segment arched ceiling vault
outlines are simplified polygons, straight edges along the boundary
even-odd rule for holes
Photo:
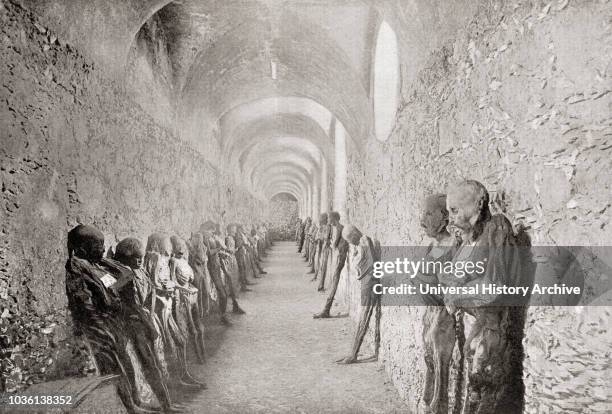
[[[264,166],[262,173],[256,174],[253,179],[254,183],[253,184],[255,190],[263,189],[268,182],[271,182],[277,178],[293,178],[300,181],[305,185],[314,185],[315,183],[310,174],[300,167],[287,163],[281,163],[265,168]]]
[[[306,194],[302,193],[302,189],[297,185],[291,182],[283,181],[284,182],[279,182],[275,184],[274,188],[268,189],[267,194],[270,198],[276,193],[284,191],[288,191],[292,192],[295,197],[300,201],[306,201]]]
[[[328,132],[332,119],[332,115],[327,109],[308,99],[293,97],[277,97],[254,101],[239,106],[224,115],[220,121],[220,138],[225,158],[232,169],[236,169],[236,162],[242,164],[256,146],[263,145],[262,141],[271,148],[289,145],[302,148],[311,153],[314,158],[324,157],[329,165],[333,165],[334,161],[333,153],[334,147]]]
[[[239,172],[243,173],[247,170],[249,165],[254,162],[259,162],[266,155],[271,152],[293,153],[308,161],[318,168],[321,164],[322,160],[328,160],[329,154],[325,154],[315,145],[310,141],[306,139],[297,137],[271,137],[263,139],[253,139],[251,143],[239,153],[241,155],[229,163],[233,166],[237,164]]]
[[[327,132],[333,116],[329,110],[318,103],[312,100],[306,98],[290,96],[278,96],[275,97],[259,99],[238,105],[222,115],[219,123],[222,131],[231,137],[234,129],[239,124],[252,121],[281,113],[292,114],[300,114],[310,118],[317,122],[323,131]]]
[[[278,114],[263,118],[259,118],[252,121],[241,124],[234,129],[229,137],[224,143],[223,153],[223,158],[230,165],[234,165],[231,160],[240,156],[242,151],[248,150],[250,146],[256,144],[258,140],[267,138],[290,137],[299,137],[308,140],[318,147],[329,163],[333,164],[333,144],[323,129],[312,119],[306,116],[297,114]]]
[[[279,183],[274,189],[270,189],[266,194],[266,200],[270,200],[276,193],[285,191],[290,192],[297,198],[299,203],[304,206],[305,211],[307,209],[308,199],[306,196],[302,197],[299,195],[303,192],[299,188],[291,184],[285,184]]]
[[[260,194],[265,196],[267,189],[271,188],[270,183],[276,182],[279,180],[286,180],[290,179],[295,182],[299,182],[305,189],[313,186],[311,181],[305,179],[302,174],[298,171],[287,171],[277,170],[280,174],[273,175],[261,181],[259,185],[257,190]],[[280,175],[282,172],[282,176]]]
[[[268,183],[263,189],[264,196],[265,194],[269,200],[270,194],[280,188],[290,188],[294,190],[300,197],[303,201],[307,201],[309,188],[301,182],[295,180],[291,178],[278,178]]]
[[[295,190],[297,189],[289,184],[281,184],[278,186],[273,190],[269,192],[269,199],[272,199],[279,194],[286,193],[290,194],[290,195],[296,199],[296,201],[301,202],[301,196],[299,192]]]
[[[214,121],[237,106],[260,99],[284,96],[308,98],[326,108],[342,121],[350,136],[357,140],[365,139],[371,127],[368,99],[370,53],[368,39],[371,28],[371,14],[380,7],[371,0],[336,1],[326,0],[303,1],[283,0],[97,0],[85,3],[72,0],[23,0],[26,4],[47,22],[52,23],[64,38],[86,52],[93,52],[95,58],[120,72],[125,69],[129,53],[141,28],[155,17],[165,34],[162,47],[170,56],[172,71],[172,90],[176,92],[176,104],[193,116],[206,112],[205,118]],[[276,76],[272,76],[272,62],[276,68]],[[73,16],[69,23],[64,16]]]
[[[294,197],[295,197],[298,202],[301,202],[302,198],[301,193],[295,190],[298,188],[288,183],[283,184],[279,184],[273,189],[268,192],[270,199],[273,198],[277,195],[285,192],[289,193]]]
[[[272,191],[270,191],[267,198],[270,200],[274,198],[276,196],[283,193],[287,193],[293,196],[297,201],[299,205],[301,205],[303,201],[302,197],[300,196],[298,191],[296,191],[296,189],[291,186],[280,185],[277,188]]]
[[[177,134],[185,138],[215,143],[210,152],[221,168],[233,173],[243,183],[255,182],[260,190],[267,191],[270,182],[283,183],[273,175],[283,171],[291,175],[285,177],[293,182],[302,199],[306,199],[308,188],[320,185],[320,171],[324,159],[329,171],[334,171],[334,144],[329,135],[329,126],[333,117],[343,124],[349,138],[359,145],[372,131],[371,107],[369,98],[372,26],[378,19],[378,2],[367,0],[311,0],[305,1],[283,0],[125,0],[91,1],[86,5],[70,0],[24,0],[36,10],[53,20],[62,21],[59,16],[77,16],[62,31],[84,50],[94,50],[106,63],[125,71],[129,53],[143,25],[150,21],[160,28],[158,38],[146,39],[144,47],[167,54],[168,70],[160,88],[168,86],[168,105],[176,110]],[[148,89],[144,84],[134,88],[146,96]],[[159,57],[152,52],[151,62]]]
[[[198,52],[186,76],[181,95],[184,113],[189,117],[201,117],[202,110],[213,118],[217,118],[239,105],[259,99],[281,96],[291,96],[308,98],[329,109],[343,124],[352,137],[366,137],[370,127],[369,101],[362,79],[343,49],[321,27],[303,16],[298,17],[287,8],[277,6],[271,16],[259,14],[257,8],[239,24],[235,24],[206,49]]]
[[[272,150],[258,159],[254,158],[249,164],[245,165],[243,176],[244,183],[256,186],[258,177],[274,166],[282,165],[288,167],[292,167],[299,169],[312,178],[319,177],[320,171],[319,164],[311,159],[304,157],[293,151],[289,150],[285,152],[278,150]]]

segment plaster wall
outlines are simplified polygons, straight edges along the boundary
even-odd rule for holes
[[[211,165],[202,154],[183,142],[162,126],[74,48],[50,31],[30,13],[12,1],[0,2],[0,121],[0,335],[8,335],[12,352],[12,367],[3,366],[7,388],[19,387],[36,381],[73,374],[81,368],[72,361],[75,354],[66,307],[64,276],[67,231],[78,223],[92,224],[103,230],[109,245],[131,235],[145,241],[148,233],[162,231],[186,237],[206,219],[246,222],[260,218],[265,206],[246,191],[234,185],[234,180]]]
[[[425,195],[446,190],[450,183],[466,178],[477,179],[486,185],[497,205],[504,209],[513,223],[526,225],[534,245],[588,246],[576,256],[586,275],[585,285],[588,299],[608,291],[611,281],[602,276],[611,259],[595,256],[588,247],[610,245],[612,150],[612,4],[608,1],[522,1],[512,2],[481,0],[465,3],[441,1],[388,2],[384,7],[399,40],[401,72],[401,94],[395,125],[386,143],[369,136],[365,148],[349,147],[347,206],[350,221],[386,245],[427,243],[419,227],[420,202]],[[611,368],[605,350],[610,341],[610,307],[531,308],[528,312],[525,345],[524,375],[526,388],[526,413],[581,411],[586,407],[594,412],[606,412],[612,398],[606,391],[604,373]],[[422,411],[421,399],[425,368],[422,354],[422,308],[388,307],[383,309],[382,330],[382,362],[399,390],[415,411]],[[358,287],[348,281],[343,295],[350,298],[351,317],[356,321],[359,315]],[[537,277],[541,277],[545,264],[540,264]]]

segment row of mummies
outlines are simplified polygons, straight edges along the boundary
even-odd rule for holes
[[[425,306],[422,335],[426,370],[423,398],[426,412],[433,414],[462,413],[521,413],[523,405],[522,358],[522,333],[525,317],[525,303],[508,304],[508,298],[500,295],[431,295],[420,296],[420,304]],[[460,279],[449,274],[421,273],[411,283],[473,286],[478,283],[495,283],[499,285],[527,285],[533,278],[534,269],[528,239],[523,231],[515,232],[509,220],[489,203],[489,194],[484,185],[474,180],[467,180],[448,187],[447,193],[432,194],[424,199],[420,219],[421,227],[430,243],[425,249],[424,260],[432,262],[486,261],[485,273],[473,272]],[[330,312],[342,271],[346,267],[346,277],[360,282],[361,300],[360,316],[350,354],[336,362],[342,364],[377,360],[380,346],[381,296],[373,287],[379,280],[373,277],[373,263],[381,259],[381,248],[378,241],[364,234],[352,224],[342,225],[337,211],[320,215],[318,225],[309,217],[296,223],[295,238],[299,253],[303,255],[319,291],[324,290],[327,273],[331,279],[329,293],[322,312],[314,315],[315,319],[331,317]],[[373,312],[375,316],[373,356],[359,359],[359,352]],[[456,371],[453,390],[449,385],[451,361]],[[468,334],[464,317],[471,321]],[[453,363],[453,352],[459,355]]]
[[[193,349],[199,363],[203,363],[205,355],[204,322],[212,319],[212,314],[218,312],[222,324],[231,325],[226,313],[228,296],[232,301],[232,314],[244,314],[237,301],[235,290],[249,291],[250,277],[258,278],[265,272],[261,269],[260,260],[272,243],[266,225],[251,226],[248,232],[242,225],[230,224],[225,232],[221,226],[208,220],[188,240],[160,233],[150,234],[145,248],[139,239],[130,237],[122,240],[104,256],[104,234],[96,228],[88,225],[78,225],[68,233],[68,247],[69,257],[66,263],[66,291],[77,337],[82,339],[89,350],[100,375],[118,374],[118,394],[129,413],[170,412],[181,412],[186,408],[171,400],[168,387],[169,382],[184,390],[198,390],[206,388],[205,384],[190,373],[187,360],[188,347]]]

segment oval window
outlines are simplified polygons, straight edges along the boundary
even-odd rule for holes
[[[379,141],[383,141],[387,140],[394,125],[399,95],[399,61],[396,35],[394,31],[386,21],[383,21],[378,32],[374,54],[374,79],[373,84],[374,102],[374,119],[376,136]]]

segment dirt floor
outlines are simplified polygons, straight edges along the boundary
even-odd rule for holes
[[[365,363],[347,366],[338,365],[333,362],[348,353],[352,341],[347,318],[337,318],[325,320],[313,320],[311,316],[322,308],[326,295],[318,292],[306,272],[305,263],[297,253],[294,242],[277,242],[268,255],[263,266],[269,272],[247,293],[240,298],[241,306],[247,311],[247,315],[232,317],[234,325],[228,328],[211,327],[209,332],[208,359],[205,365],[192,365],[193,372],[208,383],[208,389],[193,395],[182,396],[181,402],[188,405],[190,413],[405,413],[407,409],[385,374],[384,370],[375,363]]]

